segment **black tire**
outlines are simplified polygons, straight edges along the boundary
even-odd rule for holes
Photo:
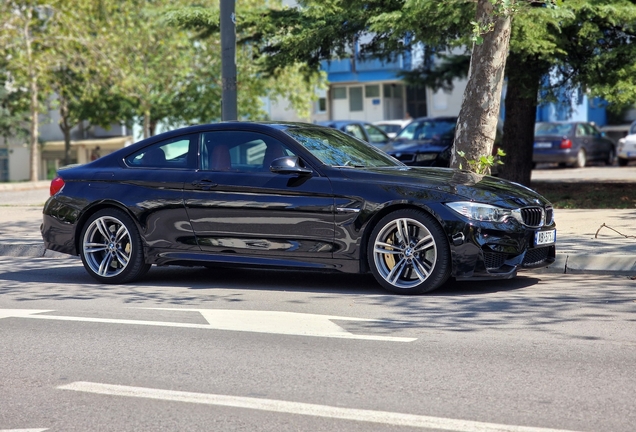
[[[115,208],[109,208],[98,211],[87,220],[82,229],[79,246],[79,253],[83,264],[87,272],[99,282],[113,284],[130,282],[142,277],[150,268],[150,264],[145,264],[142,242],[137,227],[131,218],[123,211]]]
[[[628,159],[624,159],[619,157],[618,160],[618,165],[622,167],[627,166],[629,161]]]
[[[609,166],[613,166],[615,162],[616,156],[616,154],[614,148],[611,148],[608,153],[608,156],[605,162],[605,164]]]
[[[443,230],[434,218],[425,212],[414,209],[406,209],[393,212],[382,218],[373,230],[369,239],[367,251],[367,258],[372,273],[378,282],[386,289],[394,293],[411,295],[429,292],[439,287],[449,278],[451,267],[450,248]]]
[[[587,164],[587,157],[586,152],[582,147],[578,152],[576,161],[574,165],[575,168],[584,168]]]

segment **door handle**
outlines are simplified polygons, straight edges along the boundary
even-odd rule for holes
[[[200,180],[196,180],[191,183],[194,187],[201,188],[205,190],[213,188],[217,186],[218,186],[218,184],[209,179],[202,179]]]

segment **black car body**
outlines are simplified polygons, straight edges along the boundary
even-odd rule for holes
[[[533,164],[544,163],[556,163],[563,167],[568,166],[580,168],[585,167],[589,161],[598,161],[609,165],[613,165],[616,155],[615,143],[598,130],[595,125],[589,122],[538,122],[535,126],[535,135],[533,153]]]
[[[409,166],[425,166],[446,167],[450,166],[450,159],[457,121],[457,117],[423,117],[414,120],[399,132],[385,151],[398,160]]]
[[[149,138],[82,166],[61,170],[52,183],[52,197],[45,203],[42,230],[46,249],[80,256],[89,275],[104,283],[124,283],[140,278],[152,264],[244,266],[262,266],[362,273],[371,271],[381,285],[392,291],[409,294],[426,292],[436,288],[449,278],[512,278],[520,268],[542,267],[554,262],[556,233],[552,207],[544,198],[528,188],[496,178],[453,169],[406,167],[376,148],[333,129],[302,123],[251,123],[231,122],[189,127]]]
[[[337,129],[357,138],[367,142],[379,148],[384,150],[391,140],[387,133],[377,126],[367,122],[354,120],[331,120],[316,123],[319,125]]]

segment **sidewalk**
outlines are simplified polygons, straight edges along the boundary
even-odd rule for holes
[[[557,261],[548,268],[538,271],[558,273],[582,273],[632,275],[636,276],[636,209],[624,210],[575,210],[555,209],[555,216],[557,227]],[[42,219],[42,207],[49,195],[48,182],[37,182],[36,188],[16,190],[0,189],[0,256],[29,257],[69,257],[67,255],[45,250],[40,233],[40,226]]]

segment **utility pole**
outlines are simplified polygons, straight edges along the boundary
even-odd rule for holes
[[[222,59],[222,121],[237,120],[237,90],[236,85],[237,81],[236,58],[235,0],[220,0],[220,24]]]

